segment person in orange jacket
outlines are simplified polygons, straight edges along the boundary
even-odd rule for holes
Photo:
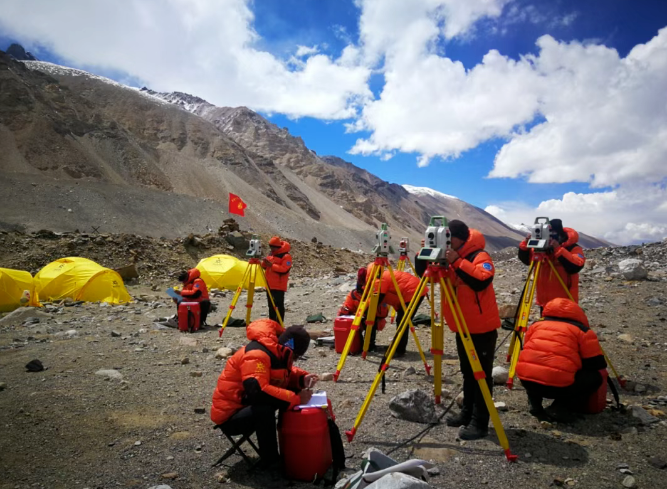
[[[200,271],[195,268],[181,272],[178,277],[178,280],[183,283],[183,287],[180,291],[176,290],[174,292],[181,296],[185,301],[194,302],[199,302],[200,306],[200,320],[201,326],[206,326],[206,320],[211,308],[207,287],[205,283],[200,277]]]
[[[293,362],[306,353],[311,339],[303,326],[294,326],[284,329],[275,320],[261,319],[250,323],[245,330],[249,343],[234,354],[227,362],[217,382],[212,399],[211,420],[231,436],[255,430],[259,445],[260,457],[264,466],[272,468],[279,460],[275,413],[277,409],[283,411],[308,402],[311,396],[310,388],[319,380],[318,376],[294,366]]]
[[[493,388],[492,370],[498,329],[501,324],[493,285],[494,265],[490,255],[484,250],[485,244],[484,236],[478,231],[470,228],[460,220],[453,220],[448,223],[451,235],[451,249],[446,250],[446,259],[449,265],[447,272],[455,293],[491,393]],[[490,416],[461,339],[457,333],[456,342],[463,382],[463,391],[464,397],[462,410],[457,414],[449,416],[446,420],[447,426],[460,427],[459,437],[464,440],[472,440],[484,437],[488,434],[488,425]],[[454,316],[446,303],[444,309],[444,317],[451,331],[458,332]]]
[[[529,327],[524,338],[524,344],[517,363],[516,372],[526,391],[530,406],[530,413],[542,420],[555,419],[559,421],[568,421],[571,417],[571,411],[583,406],[591,395],[599,389],[603,381],[600,370],[607,368],[607,364],[596,333],[590,329],[588,320],[583,310],[574,302],[568,299],[556,298],[546,304],[543,311],[544,317]],[[542,405],[543,398],[554,399],[553,403],[546,411]]]
[[[267,284],[281,318],[284,324],[285,318],[285,308],[284,303],[285,293],[288,287],[289,274],[292,266],[292,258],[289,252],[291,248],[290,244],[286,241],[281,240],[277,235],[270,239],[269,244],[271,251],[269,255],[262,261],[261,266],[265,269]],[[269,307],[269,315],[270,319],[277,321],[277,316],[276,312],[273,308],[267,292],[267,299]]]
[[[367,267],[358,268],[356,288],[347,295],[343,305],[338,312],[338,316],[355,315],[360,304],[367,278]],[[377,330],[383,330],[386,323],[386,318],[389,313],[388,305],[380,303],[376,312],[376,320],[372,329],[371,336],[371,340],[369,349],[373,352],[376,348],[375,341]],[[369,311],[366,310],[360,329],[361,341],[364,342],[365,328],[365,319]]]
[[[406,311],[402,308],[398,295],[391,279],[390,271],[385,270],[380,279],[376,280],[376,287],[379,287],[379,304],[385,304],[392,307],[396,310],[396,315],[395,322],[397,329],[404,317]],[[407,307],[415,294],[421,280],[410,273],[394,270],[395,279],[404,302]],[[406,332],[400,340],[395,353],[396,357],[404,356],[406,352],[409,334]],[[413,314],[413,318],[420,306],[424,298],[428,293],[428,288],[425,287]],[[374,347],[374,339],[376,327],[374,327],[371,340]],[[369,264],[367,268],[369,272],[373,264]]]
[[[564,228],[560,219],[551,219],[550,223],[551,233],[550,248],[546,253],[546,259],[554,264],[556,271],[568,288],[573,299],[578,303],[579,273],[584,268],[585,260],[583,249],[577,243],[579,236],[575,230],[570,228]],[[567,294],[547,262],[541,266],[536,287],[536,303],[542,309],[550,301],[555,298],[568,298]],[[527,235],[526,239],[520,243],[518,257],[525,265],[530,265],[535,255],[535,251],[527,247],[527,243],[531,236]]]

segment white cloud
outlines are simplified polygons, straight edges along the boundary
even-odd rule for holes
[[[529,224],[538,216],[562,219],[565,226],[596,236],[604,238],[616,244],[627,244],[660,240],[667,236],[667,190],[663,183],[653,185],[635,185],[604,192],[584,193],[567,192],[562,199],[545,200],[535,207],[518,202],[502,202],[487,206],[485,210],[498,218],[512,225]]]
[[[311,47],[301,45],[297,45],[297,50],[295,54],[296,57],[303,57],[318,53],[320,48],[316,45],[315,45]]]
[[[367,85],[370,70],[366,67],[312,52],[303,63],[291,64],[255,47],[259,37],[252,27],[254,16],[249,7],[250,0],[166,0],[161,2],[96,0],[31,1],[28,13],[26,3],[20,0],[4,0],[0,5],[0,30],[31,47],[42,45],[74,65],[96,69],[114,69],[138,78],[154,89],[162,91],[180,90],[198,95],[217,105],[245,105],[258,110],[283,113],[293,117],[306,116],[328,119],[348,118],[355,115],[358,105],[371,95]]]

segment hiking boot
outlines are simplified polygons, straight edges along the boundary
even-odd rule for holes
[[[575,422],[578,418],[576,414],[565,408],[561,405],[554,403],[545,410],[545,413],[555,421],[562,423],[571,423]]]
[[[532,407],[529,409],[529,413],[533,416],[540,421],[553,421],[553,419],[547,412],[544,408],[540,406],[539,408],[537,407]]]
[[[473,421],[466,426],[461,426],[459,431],[458,436],[461,440],[475,440],[483,438],[488,435],[488,424],[483,426],[480,424]]]
[[[472,412],[464,409],[457,414],[452,414],[446,417],[446,422],[447,426],[456,427],[465,426],[469,424],[472,418]]]

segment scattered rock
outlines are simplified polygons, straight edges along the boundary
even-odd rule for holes
[[[464,406],[463,405],[463,401],[464,397],[463,392],[460,392],[455,399],[456,404],[460,407]]]
[[[320,376],[320,381],[333,381],[334,377],[334,374],[332,373],[325,373]]]
[[[2,391],[6,389],[7,388],[7,384],[4,382],[0,382],[0,391]]]
[[[188,357],[183,357],[180,362],[182,365],[186,365],[190,363],[190,361]]]
[[[32,307],[21,307],[6,315],[0,319],[0,324],[7,325],[18,325],[23,323],[30,319],[32,323],[38,323],[42,319],[50,319],[51,315],[40,311],[38,308]]]
[[[654,467],[658,469],[663,469],[667,468],[667,461],[663,458],[658,456],[654,456],[649,459],[649,464]]]
[[[624,487],[629,489],[634,488],[637,486],[636,481],[634,477],[630,475],[628,475],[623,479],[622,484]]]
[[[503,304],[498,306],[499,313],[499,317],[502,319],[509,318],[514,318],[516,312],[517,306],[518,305],[512,304]]]
[[[203,372],[201,371],[192,371],[191,373],[190,371],[190,376],[195,377],[201,377],[203,376]]]
[[[206,413],[206,409],[202,407],[198,408],[194,408],[194,412],[197,414],[204,414]]]
[[[197,346],[197,340],[189,336],[181,336],[179,339],[179,343],[182,345],[186,346],[190,346],[194,347]]]
[[[437,417],[435,413],[434,401],[427,393],[419,389],[414,389],[402,393],[392,399],[389,406],[392,413],[395,417],[409,421],[421,423],[433,423],[437,422]]]
[[[111,331],[111,336],[114,337],[121,337],[121,333],[116,331]]]
[[[173,480],[179,477],[177,472],[168,472],[170,473],[165,473],[160,476],[164,479],[168,479]]]
[[[33,360],[31,360],[25,367],[28,372],[40,372],[45,370],[45,369],[41,361],[37,359]]]
[[[428,489],[433,487],[423,481],[403,473],[395,472],[386,475],[382,477],[366,487],[366,489]]]
[[[140,441],[135,441],[134,445],[137,446],[139,446],[143,443]]]
[[[403,373],[404,376],[409,376],[414,375],[416,374],[416,370],[413,366],[409,366]]]
[[[216,351],[215,358],[218,359],[224,359],[229,357],[233,355],[234,352],[232,348],[226,347],[221,347]]]
[[[509,372],[507,368],[501,366],[497,366],[493,368],[492,373],[493,380],[495,385],[504,385],[507,383],[509,376]]]
[[[640,406],[631,406],[631,413],[633,417],[638,419],[642,425],[649,425],[660,421],[658,418],[652,415]]]
[[[224,483],[228,481],[229,479],[229,477],[228,472],[224,471],[215,474],[215,479],[220,483]]]
[[[618,340],[631,344],[634,342],[634,338],[629,334],[621,334],[617,336],[617,338]]]
[[[494,405],[496,408],[496,410],[500,412],[504,412],[508,411],[508,407],[505,402],[495,402]]]
[[[249,245],[249,241],[245,238],[243,234],[238,231],[234,231],[226,235],[225,239],[229,244],[233,246],[235,250],[242,251],[247,251]]]
[[[148,489],[172,489],[171,486],[163,484],[160,485],[154,486],[153,486]]]
[[[626,280],[645,280],[648,275],[647,271],[643,266],[642,260],[636,259],[625,259],[618,263],[618,265],[620,272]]]
[[[123,375],[118,371],[114,369],[102,369],[95,372],[95,375],[105,377],[110,379],[121,380],[123,379]]]

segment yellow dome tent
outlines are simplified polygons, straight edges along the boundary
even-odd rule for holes
[[[0,312],[10,312],[23,305],[27,305],[35,307],[41,306],[38,299],[35,289],[32,275],[28,272],[19,270],[0,268]],[[28,291],[30,295],[29,303],[25,304],[21,304],[21,299],[24,295],[24,291]]]
[[[248,266],[248,263],[235,257],[227,255],[214,255],[200,261],[196,267],[200,272],[201,276],[208,288],[218,288],[222,289],[235,290],[241,282]],[[261,275],[258,272],[255,283],[256,287],[267,287]],[[247,289],[248,283],[247,279],[243,287]]]
[[[61,300],[67,298],[92,302],[98,302],[120,303],[132,301],[119,274],[113,270],[104,267],[88,259],[77,257],[69,257],[57,260],[48,264],[34,277],[35,289],[41,300],[50,301]]]

